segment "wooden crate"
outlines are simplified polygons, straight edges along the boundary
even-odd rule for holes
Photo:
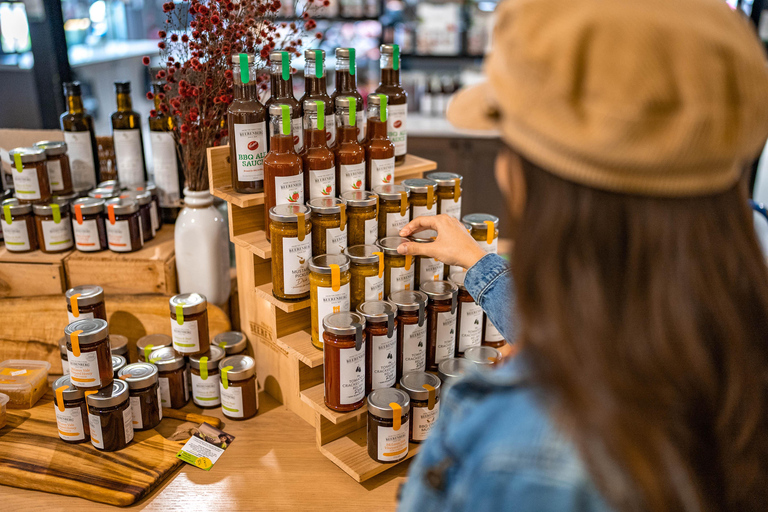
[[[0,297],[20,297],[63,294],[67,288],[67,281],[65,275],[65,261],[72,251],[54,254],[46,254],[39,250],[28,253],[15,253],[7,250],[4,245],[0,242]]]
[[[232,189],[228,146],[207,149],[209,180],[212,194],[228,202],[230,237],[235,246],[241,326],[252,344],[256,358],[259,383],[270,394],[316,428],[316,441],[320,451],[355,480],[362,482],[396,465],[380,464],[369,458],[365,441],[367,412],[365,407],[349,413],[336,413],[323,405],[323,353],[312,345],[310,335],[310,301],[285,302],[273,297],[271,280],[271,248],[264,231],[264,194],[238,194]],[[395,168],[395,182],[417,177],[436,169],[437,163],[408,154],[404,164]],[[409,457],[417,452],[419,446],[411,443]]]

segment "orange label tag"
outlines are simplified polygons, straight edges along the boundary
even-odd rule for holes
[[[63,398],[63,391],[69,388],[68,384],[57,388],[55,391],[57,406],[60,412],[64,412],[65,410]]]
[[[124,374],[119,376],[119,379],[123,380],[127,380],[127,379],[132,377],[132,375],[130,374]]]
[[[70,336],[70,340],[72,348],[72,353],[74,357],[80,357],[79,335],[84,331],[78,330],[73,332],[72,332]]]
[[[408,199],[407,192],[405,191],[401,191],[400,193],[401,197],[400,206],[400,213],[401,217],[403,217],[407,214],[408,206]]]
[[[411,255],[406,255],[405,258],[405,269],[406,271],[410,270],[412,264],[413,256]]]
[[[492,244],[495,236],[495,225],[493,221],[487,220],[485,222],[487,229],[487,242],[489,245]]]
[[[339,265],[335,264],[328,265],[331,269],[331,283],[332,283],[331,287],[334,292],[338,292],[340,288],[340,269]]]
[[[306,235],[305,216],[304,212],[299,212],[296,214],[298,218],[298,237],[299,241],[304,241]]]
[[[434,387],[430,385],[426,384],[425,383],[422,387],[428,391],[428,410],[432,410],[434,408],[436,399],[436,392]]]
[[[460,187],[461,179],[457,177],[454,181],[454,202],[457,204],[461,196],[461,185]]]
[[[114,205],[110,204],[109,206],[108,204],[108,216],[110,224],[115,225],[116,221],[114,210]]]
[[[427,188],[427,210],[431,210],[431,209],[434,205],[434,186],[432,185],[428,185]]]
[[[383,276],[384,268],[384,256],[383,252],[374,252],[373,254],[377,256],[378,257],[379,265],[378,277],[380,278]]]
[[[70,304],[72,311],[72,315],[76,318],[80,317],[79,316],[79,309],[77,304],[77,300],[81,294],[73,294],[70,298]]]
[[[393,402],[389,404],[393,411],[393,430],[398,431],[401,427],[402,408],[398,403]]]
[[[345,230],[347,221],[346,212],[346,205],[344,204],[340,204],[340,229],[342,232]]]
[[[82,225],[83,223],[82,209],[82,205],[78,204],[74,206],[74,208],[76,220],[79,225]]]

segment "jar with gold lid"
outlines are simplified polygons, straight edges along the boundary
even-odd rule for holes
[[[462,185],[463,177],[459,174],[447,172],[430,172],[425,177],[434,181],[437,183],[437,214],[446,214],[458,220],[461,220],[462,191]]]
[[[0,225],[6,249],[10,252],[19,253],[25,253],[37,250],[39,246],[36,231],[35,219],[31,204],[22,204],[17,198],[11,198],[3,200],[0,214]]]
[[[384,300],[384,256],[379,247],[372,245],[357,245],[347,248],[344,253],[350,258],[350,287],[351,292],[350,301],[350,310],[356,310],[357,306],[363,302],[380,300]]]
[[[431,179],[421,178],[412,178],[401,182],[410,193],[411,213],[411,221],[422,216],[432,216],[437,215],[437,198],[435,194],[437,183]]]
[[[373,192],[360,190],[353,190],[342,193],[341,197],[346,203],[347,207],[348,229],[348,245],[371,245],[375,244],[378,237],[378,195]]]
[[[409,239],[398,237],[387,237],[378,241],[377,245],[384,254],[384,294],[386,298],[392,293],[402,290],[413,290],[415,282],[415,272],[413,256],[409,255],[402,255],[396,250],[401,244],[409,242]]]
[[[350,310],[350,260],[346,255],[338,254],[336,255],[323,255],[312,258],[309,265],[310,273],[311,321],[311,330],[312,342],[315,347],[322,349],[322,321],[327,315]]]
[[[309,269],[309,262],[312,256],[312,213],[308,206],[296,204],[280,204],[270,209],[271,248],[272,252],[271,259],[273,286],[273,295],[282,300],[302,300],[308,298],[310,290]]]
[[[23,204],[38,203],[46,203],[51,201],[52,195],[47,167],[47,159],[44,148],[21,147],[10,150],[9,155],[12,165],[12,176],[16,198]]]
[[[378,238],[399,236],[402,229],[410,220],[410,206],[409,201],[410,191],[404,186],[400,184],[389,184],[377,186],[374,190],[379,196]]]
[[[346,212],[346,205],[343,199],[332,197],[316,197],[307,203],[312,211],[312,235],[313,256],[318,256],[324,254],[342,254],[347,247],[348,236]]]

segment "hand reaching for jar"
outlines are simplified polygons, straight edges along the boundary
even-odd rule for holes
[[[419,217],[409,223],[400,232],[400,236],[406,237],[424,230],[435,230],[438,234],[435,241],[431,243],[417,243],[411,242],[401,244],[398,248],[398,252],[403,255],[424,256],[434,258],[449,266],[458,266],[469,269],[486,254],[458,220],[450,216],[444,215]]]

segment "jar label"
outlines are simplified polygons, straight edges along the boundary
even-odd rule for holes
[[[121,185],[126,186],[142,186],[145,180],[144,173],[144,158],[140,128],[123,130],[119,129],[113,129],[113,136],[116,166],[119,180]]]
[[[325,123],[326,135],[327,147],[331,147],[335,145],[336,140],[335,113],[330,114],[325,116]]]
[[[64,190],[64,182],[62,174],[61,162],[57,157],[55,159],[47,161],[47,167],[50,187],[52,192]]]
[[[134,436],[133,423],[133,415],[131,407],[127,407],[123,412],[123,424],[126,444],[133,440]]]
[[[91,135],[90,131],[75,132],[64,131],[64,138],[67,145],[67,154],[69,159],[72,176],[73,185],[76,190],[88,190],[93,188],[97,185],[96,176],[96,170],[91,142]]]
[[[157,398],[159,410],[159,417],[161,421],[163,417],[163,408],[161,394],[159,386],[158,385],[157,392]]]
[[[184,320],[183,324],[179,325],[176,319],[171,318],[170,320],[173,342],[173,349],[182,354],[200,352],[200,343],[198,327],[198,320]]]
[[[176,145],[171,132],[159,131],[150,131],[150,139],[152,152],[153,170],[154,181],[157,187],[160,205],[164,207],[176,207],[180,206],[180,190],[178,162],[176,149]]]
[[[219,392],[219,380],[218,375],[209,375],[207,379],[203,380],[201,376],[196,375],[192,372],[191,376],[192,398],[196,405],[207,407],[221,405],[221,400]]]
[[[101,244],[99,236],[98,225],[97,220],[93,219],[94,220],[84,220],[82,224],[74,222],[73,225],[75,245],[78,250],[85,252],[100,251],[101,249]]]
[[[61,359],[62,369],[63,375],[69,375],[69,364],[67,360],[63,359]]]
[[[326,254],[341,254],[347,247],[348,243],[348,239],[347,235],[348,231],[346,227],[343,231],[339,228],[330,228],[326,230]]]
[[[328,315],[339,312],[346,312],[350,310],[350,284],[348,283],[340,286],[339,291],[335,292],[331,287],[317,287],[317,296],[316,319],[319,332],[319,338],[322,339],[324,330],[322,326],[322,320]]]
[[[427,322],[425,321],[422,326],[415,324],[400,324],[403,331],[403,349],[402,359],[403,361],[402,368],[403,373],[411,371],[425,371],[426,365],[426,334]]]
[[[362,162],[357,164],[340,164],[340,176],[339,193],[341,194],[348,191],[355,190],[366,190],[365,169],[365,163]]]
[[[384,284],[384,279],[383,274],[380,278],[377,273],[377,275],[365,277],[365,301],[376,301],[383,300]]]
[[[371,219],[364,221],[365,239],[365,245],[375,245],[378,239],[378,222],[376,218]]]
[[[335,168],[333,167],[321,170],[309,170],[309,200],[320,197],[336,197]]]
[[[277,205],[284,204],[304,204],[303,172],[297,175],[282,177],[279,176],[275,177],[275,199]]]
[[[0,214],[0,224],[7,249],[12,252],[15,251],[27,251],[31,249],[28,228],[27,230],[28,223],[24,220],[18,220],[14,221],[10,224],[6,223],[5,216]]]
[[[244,416],[243,411],[243,401],[242,388],[230,385],[225,390],[219,378],[220,393],[222,408],[227,416],[237,418],[241,418]]]
[[[132,414],[132,424],[133,428],[138,429],[143,429],[143,424],[141,406],[141,401],[140,397],[130,397],[130,410]]]
[[[381,185],[394,183],[395,171],[395,157],[384,159],[371,159],[370,167],[371,173],[371,182],[370,186],[371,190],[377,186]]]
[[[77,386],[83,388],[101,388],[101,381],[98,364],[98,357],[96,351],[84,352],[81,350],[79,357],[75,357],[72,351],[68,349],[67,351],[71,381]]]
[[[258,122],[260,123],[234,124],[234,140],[237,153],[237,168],[239,181],[247,182],[260,181],[264,179],[263,165],[263,161],[267,153],[266,130],[266,122]]]
[[[288,295],[295,295],[307,293],[310,289],[309,274],[309,262],[312,256],[311,251],[312,241],[311,232],[305,236],[305,240],[301,241],[297,238],[283,238],[283,270],[284,292]]]
[[[453,198],[440,199],[440,210],[441,214],[446,214],[458,220],[461,220],[461,212],[462,198],[460,195],[458,202],[455,202]]]
[[[482,339],[482,325],[483,311],[481,307],[474,302],[459,302],[460,328],[458,343],[458,352],[462,353],[468,348],[481,345]]]
[[[96,448],[103,449],[104,447],[103,435],[101,425],[101,420],[99,416],[95,415],[89,413],[89,426],[91,441]]]
[[[291,120],[291,124],[294,141],[294,150],[298,153],[303,150],[304,145],[303,136],[303,119],[299,117]]]
[[[186,403],[189,400],[191,383],[191,372],[188,365],[184,371],[183,377],[184,377],[183,381],[184,387],[184,399]]]
[[[438,281],[443,279],[444,267],[443,263],[433,258],[420,257],[420,273],[419,286],[423,283],[430,281]]]
[[[412,439],[414,441],[425,441],[439,414],[439,402],[436,402],[432,410],[430,410],[426,407],[413,407],[413,416]]]
[[[457,315],[449,311],[445,312],[441,312],[437,314],[437,320],[435,356],[435,364],[439,364],[443,360],[447,358],[451,358],[455,356],[456,340],[456,334],[455,330],[456,326]]]
[[[433,216],[437,215],[437,209],[435,204],[429,209],[425,206],[413,205],[412,210],[412,216],[414,220],[419,217],[428,216]]]
[[[365,362],[366,344],[364,343],[359,351],[354,348],[339,349],[340,365],[340,404],[345,405],[353,404],[359,402],[365,398]]]
[[[158,382],[161,406],[164,407],[171,408],[171,397],[170,393],[169,378],[159,377]]]
[[[488,254],[498,254],[498,238],[494,238],[493,242],[489,245],[486,240],[477,241],[478,245]]]
[[[109,249],[116,252],[129,252],[133,250],[133,247],[131,241],[129,220],[118,220],[113,224],[109,221],[106,222],[106,230]],[[141,228],[141,224],[139,221],[139,225]],[[138,239],[142,239],[141,235]]]
[[[81,407],[66,407],[61,411],[58,406],[54,405],[57,426],[60,438],[67,441],[77,441],[85,439],[85,435]]]
[[[399,156],[407,154],[407,104],[395,105],[389,104],[387,108],[387,132],[388,138],[395,144],[395,155]]]
[[[39,181],[36,167],[22,167],[22,171],[18,172],[15,166],[11,172],[13,180],[16,198],[23,200],[36,200],[41,199],[41,187]]]
[[[390,267],[390,295],[396,291],[409,290],[414,290],[414,281],[415,269],[413,264],[408,271],[403,267]]]
[[[80,312],[78,317],[75,317],[69,310],[67,311],[69,323],[71,323],[75,321],[75,320],[90,319],[94,319],[95,317],[93,312],[85,312],[87,313]]]
[[[59,224],[53,220],[41,222],[44,243],[46,251],[59,251],[71,248],[73,245],[72,224],[69,215],[61,217]]]
[[[396,370],[397,352],[396,354],[397,333],[394,329],[392,337],[387,337],[386,335],[372,336],[371,344],[372,358],[372,389],[386,388],[395,386],[396,380]]]
[[[152,229],[153,233],[156,233],[160,228],[160,221],[159,219],[160,215],[158,209],[157,203],[153,200],[150,204],[150,214]]]
[[[504,340],[504,337],[501,333],[493,324],[486,315],[485,326],[485,330],[484,341],[489,342],[498,342]]]
[[[407,419],[400,427],[397,431],[392,427],[378,426],[378,459],[387,462],[400,460],[407,456],[409,445],[409,423]]]
[[[407,225],[410,219],[408,215],[401,216],[399,211],[397,212],[391,212],[386,214],[386,236],[389,237],[395,236],[399,236],[400,232],[405,225]]]

